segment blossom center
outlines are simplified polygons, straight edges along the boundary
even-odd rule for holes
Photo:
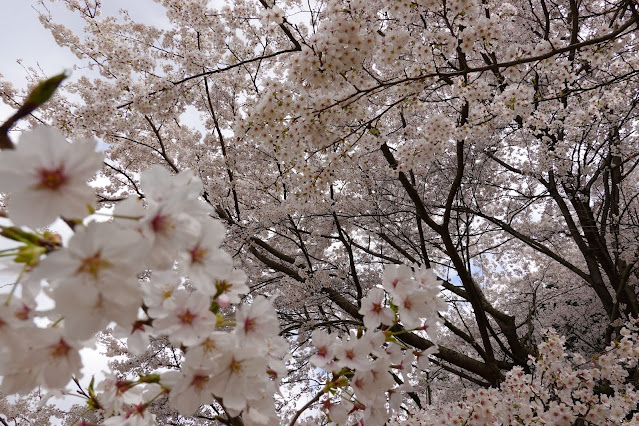
[[[324,358],[327,357],[328,353],[328,349],[326,346],[322,346],[318,348],[317,356]]]
[[[218,293],[218,294],[222,294],[228,292],[232,285],[225,280],[216,280],[215,283],[216,289]]]
[[[64,357],[66,356],[71,349],[71,347],[61,338],[59,342],[56,344],[50,346],[50,355],[55,358]]]
[[[208,376],[200,375],[194,375],[194,376],[190,384],[190,386],[192,386],[200,390],[204,388],[205,383],[209,380]]]
[[[179,315],[178,316],[178,317],[182,323],[187,324],[192,324],[193,320],[194,320],[196,315],[192,313],[188,309],[183,313]]]
[[[169,217],[165,215],[157,214],[151,221],[151,226],[154,232],[160,234],[165,233],[172,227],[172,223]]]
[[[233,358],[230,363],[229,365],[229,369],[233,375],[234,372],[235,373],[240,373],[242,369],[242,363],[234,358]]]
[[[246,318],[244,322],[244,326],[245,332],[250,332],[255,331],[257,322],[255,318]]]
[[[214,340],[207,338],[201,345],[201,346],[204,350],[204,351],[208,353],[214,351],[217,347],[216,343]]]
[[[145,330],[145,325],[143,322],[139,321],[138,321],[133,325],[131,333],[132,334],[136,331],[140,331],[144,332]]]
[[[29,319],[29,315],[31,311],[31,308],[23,304],[21,309],[16,311],[14,315],[17,319],[25,321]],[[3,323],[0,319],[0,325],[4,324]]]
[[[204,258],[208,252],[208,250],[197,246],[190,250],[191,260],[191,264],[196,263],[203,264],[204,262]]]
[[[38,172],[40,180],[38,186],[39,189],[42,189],[56,191],[61,187],[67,182],[68,178],[63,171],[61,167],[57,169],[51,170],[44,169],[40,169]]]
[[[100,251],[94,255],[90,257],[83,259],[81,266],[78,268],[77,273],[85,273],[90,275],[97,280],[98,275],[101,270],[110,266],[110,262],[102,258]]]

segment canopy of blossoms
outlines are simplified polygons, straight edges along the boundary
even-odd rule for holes
[[[28,69],[29,88],[23,92],[0,80],[0,97],[16,112],[0,126],[1,268],[9,283],[0,294],[0,424],[61,423],[72,425],[194,425],[575,424],[639,424],[639,296],[639,145],[637,137],[639,4],[634,0],[606,1],[370,0],[204,2],[193,0],[155,0],[171,22],[162,28],[135,21],[124,11],[118,16],[101,16],[100,1],[39,1],[40,20],[60,44],[78,56],[80,73],[47,77]],[[84,348],[106,350],[112,370],[99,377],[82,376]],[[80,34],[55,21],[54,3],[61,3],[86,26]],[[47,398],[75,398],[70,408],[47,404]]]

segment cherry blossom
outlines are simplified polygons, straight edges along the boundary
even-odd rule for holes
[[[394,316],[390,308],[384,306],[384,298],[385,294],[383,290],[376,288],[370,291],[367,297],[363,299],[360,312],[364,317],[364,323],[367,328],[373,329],[381,324],[388,325],[392,325],[394,318]]]
[[[209,310],[209,303],[205,297],[200,294],[194,293],[190,294],[183,290],[176,293],[174,299],[168,302],[166,306],[161,309],[150,311],[157,319],[154,323],[155,330],[159,333],[167,334],[172,342],[177,345],[182,344],[188,346],[192,346],[205,340],[208,334],[214,330],[216,321],[215,317]]]
[[[57,395],[77,394],[83,400],[62,416],[67,423],[102,424],[203,423],[211,419],[226,424],[388,424],[419,424],[636,423],[637,301],[639,146],[637,142],[637,14],[634,2],[426,0],[233,1],[219,2],[155,0],[167,16],[161,27],[125,11],[111,17],[98,1],[60,0],[83,25],[67,27],[59,9],[39,1],[41,24],[78,58],[76,75],[58,88],[25,62],[28,91],[0,79],[0,98],[16,112],[0,128],[0,189],[7,218],[0,219],[6,285],[0,303],[0,368],[3,390],[33,396],[0,398],[0,423],[48,423],[23,407],[40,402],[37,387]],[[96,343],[110,356],[112,374],[102,380],[79,376],[78,350]],[[43,229],[59,216],[64,220],[62,235]],[[27,129],[16,145],[13,129]]]
[[[211,381],[214,394],[222,398],[224,406],[237,414],[246,408],[248,401],[261,399],[263,394],[270,386],[270,382],[258,378],[266,369],[266,360],[258,354],[248,352],[240,346],[232,346],[224,348],[216,359],[214,373]]]
[[[237,324],[235,330],[239,338],[241,343],[249,344],[257,340],[263,341],[271,337],[277,336],[279,329],[279,324],[275,310],[269,301],[263,297],[259,296],[249,305],[241,306],[236,315]]]
[[[316,349],[316,354],[311,357],[310,361],[315,365],[320,368],[332,367],[335,355],[335,351],[337,336],[331,336],[322,330],[315,330],[312,335],[312,340],[313,344]]]
[[[0,159],[0,191],[12,194],[7,210],[14,224],[29,226],[35,228],[51,224],[59,216],[71,219],[83,218],[95,204],[95,195],[88,182],[100,167],[102,162],[102,155],[95,151],[95,142],[91,140],[79,140],[72,144],[68,143],[63,134],[53,127],[41,126],[22,134],[17,149],[11,152],[4,152]],[[41,208],[33,208],[37,204]]]
[[[112,223],[102,223],[90,222],[86,228],[79,228],[70,240],[67,248],[53,253],[43,260],[35,275],[39,278],[49,278],[53,287],[49,293],[56,303],[56,311],[65,316],[64,328],[72,334],[86,339],[107,325],[109,321],[115,321],[122,325],[128,325],[135,321],[142,295],[135,275],[144,260],[145,244],[136,234],[129,233]]]
[[[200,405],[210,403],[212,399],[213,388],[212,369],[203,367],[196,368],[187,366],[179,372],[173,371],[165,374],[163,380],[167,385],[171,387],[170,402],[179,412],[186,416],[195,414]]]
[[[82,365],[77,344],[65,337],[59,329],[49,331],[38,328],[23,328],[21,332],[21,338],[20,345],[12,348],[0,371],[3,375],[2,390],[7,394],[27,392],[37,386],[53,389],[63,388],[74,374],[78,374]]]

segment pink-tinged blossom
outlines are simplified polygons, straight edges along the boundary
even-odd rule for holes
[[[238,342],[237,335],[225,332],[213,331],[201,342],[196,345],[189,347],[185,357],[185,361],[188,365],[208,368],[212,366],[217,356],[228,348],[237,346]]]
[[[260,355],[256,356],[256,352],[238,346],[226,348],[216,359],[214,375],[211,380],[214,394],[222,399],[224,406],[228,409],[238,413],[246,407],[248,401],[260,399],[269,386],[270,380],[266,372],[267,368],[266,359]]]
[[[89,206],[94,206],[96,198],[93,190],[87,183],[102,165],[102,154],[95,152],[95,140],[79,140],[72,144],[67,142],[63,134],[56,129],[46,126],[40,126],[23,133],[15,150],[0,152],[0,191],[11,195],[8,204],[8,215],[16,225],[36,228],[49,225],[59,216],[71,219],[76,218],[83,218],[89,214]]]
[[[74,375],[79,374],[82,364],[77,343],[65,337],[60,329],[25,328],[21,329],[21,346],[12,352],[9,357],[0,364],[0,375],[3,376],[2,389],[4,394],[27,393],[37,386],[41,386],[52,390],[64,388]]]
[[[138,323],[134,325],[130,334],[127,339],[127,348],[130,353],[134,355],[140,355],[144,353],[149,348],[150,340],[149,334],[152,334],[152,327],[148,325]]]
[[[392,310],[384,305],[385,294],[383,289],[377,288],[373,288],[362,301],[361,308],[358,312],[364,316],[363,321],[367,329],[371,330],[376,328],[381,324],[389,326],[393,324],[394,316]]]
[[[185,197],[179,194],[161,204],[152,204],[145,210],[145,214],[140,220],[138,225],[142,234],[151,243],[151,249],[149,253],[149,265],[153,268],[167,269],[172,267],[177,257],[192,239],[196,238],[200,225],[193,217],[184,212]]]
[[[410,267],[403,265],[387,265],[384,270],[382,282],[383,288],[393,297],[398,294],[409,294],[418,288],[418,282],[413,277],[413,273]]]
[[[35,277],[48,279],[52,285],[50,294],[56,303],[55,312],[63,315],[65,329],[79,338],[87,338],[113,320],[124,326],[136,321],[138,308],[142,301],[141,292],[137,277],[144,254],[145,246],[138,235],[122,229],[117,224],[91,222],[85,227],[78,227],[66,248],[56,251],[45,258],[34,272]]]
[[[373,401],[367,405],[362,415],[361,425],[369,426],[385,426],[389,417],[388,411],[386,407],[386,399],[385,395],[381,395],[377,400]]]
[[[258,296],[251,304],[242,305],[239,309],[236,315],[236,323],[235,332],[238,336],[241,344],[247,344],[258,348],[263,346],[265,340],[271,337],[277,336],[279,329],[279,322],[274,308],[269,300],[262,296]]]
[[[352,369],[365,368],[368,363],[368,357],[370,350],[368,342],[358,339],[353,336],[352,335],[350,340],[342,340],[341,344],[337,345],[335,349],[335,357],[338,359],[337,364],[340,368],[346,367]]]
[[[212,209],[211,206],[198,199],[202,186],[201,181],[190,171],[185,171],[173,176],[165,169],[158,165],[153,165],[140,174],[141,188],[145,196],[144,204],[140,199],[130,198],[116,206],[115,215],[124,223],[129,223],[129,227],[136,229],[149,241],[151,248],[149,255],[149,265],[153,268],[169,269],[190,242],[197,238],[201,231],[201,222],[210,218],[208,216]],[[138,218],[137,222],[132,222],[130,218]]]
[[[280,336],[269,337],[265,342],[267,362],[269,369],[269,373],[273,379],[278,379],[283,377],[287,374],[286,361],[290,356],[289,354],[290,346],[287,340]]]
[[[317,367],[325,369],[333,368],[335,353],[335,348],[339,342],[336,336],[329,334],[322,330],[318,330],[314,330],[311,336],[311,342],[317,351],[310,359],[310,362]]]
[[[234,269],[226,273],[216,276],[215,284],[216,294],[220,294],[218,302],[222,307],[222,303],[240,303],[240,295],[246,294],[249,292],[249,288],[246,284],[247,276],[244,271],[238,269]]]
[[[220,222],[210,218],[203,221],[198,235],[190,241],[182,252],[178,266],[181,273],[188,275],[191,284],[204,294],[212,296],[216,294],[217,291],[214,280],[232,270],[232,258],[225,252],[219,249],[225,235],[225,228]]]
[[[104,425],[113,426],[147,426],[156,425],[155,416],[148,410],[149,402],[158,395],[163,394],[163,390],[158,384],[147,384],[144,386],[132,386],[132,382],[122,381],[117,381],[116,386],[118,390],[117,395],[118,402],[116,411],[106,410],[106,415],[113,415],[104,420]]]
[[[63,327],[66,334],[80,339],[89,339],[97,332],[103,329],[112,321],[116,322],[118,325],[127,327],[137,320],[137,312],[141,303],[138,292],[129,292],[131,297],[123,296],[117,300],[109,299],[104,295],[114,296],[107,292],[103,292],[90,287],[80,289],[78,286],[57,286],[50,294],[56,302],[55,312],[64,315]]]
[[[91,222],[85,227],[77,227],[75,233],[68,243],[68,248],[56,251],[43,260],[37,269],[37,276],[50,277],[49,281],[56,283],[72,280],[88,286],[101,286],[108,285],[109,290],[120,290],[118,281],[122,280],[131,281],[130,274],[135,277],[135,287],[138,287],[136,274],[140,271],[140,261],[143,256],[141,252],[146,248],[138,236],[112,223],[99,222]]]
[[[152,165],[142,172],[140,176],[141,187],[147,199],[150,203],[163,203],[170,199],[176,194],[184,194],[184,197],[189,200],[189,206],[183,206],[187,212],[189,211],[204,215],[212,209],[205,203],[198,200],[203,188],[201,180],[195,176],[192,170],[186,170],[175,175],[173,175],[165,168],[159,165]],[[201,206],[193,207],[193,204],[201,204]]]
[[[170,269],[181,251],[185,249],[187,243],[196,237],[201,226],[196,219],[185,211],[185,205],[189,204],[185,193],[177,193],[161,204],[147,201],[145,208],[143,201],[137,198],[130,197],[115,207],[114,215],[118,223],[122,226],[137,231],[147,240],[150,247],[146,261],[150,267],[158,269]],[[199,207],[200,202],[196,200],[195,206]]]
[[[134,382],[127,380],[123,380],[117,377],[112,373],[107,373],[105,378],[100,381],[96,387],[98,401],[106,416],[118,415],[123,412],[125,403],[126,404],[137,401],[137,399],[132,402],[131,397],[136,393],[128,391],[133,389]]]
[[[352,408],[352,404],[347,400],[343,400],[340,402],[334,402],[330,397],[323,399],[320,403],[320,409],[325,413],[332,423],[337,425],[346,424],[348,419],[348,415]]]
[[[21,328],[19,334],[15,333],[14,330],[5,330],[3,337],[2,346],[0,346],[0,375],[2,378],[2,383],[0,387],[1,392],[8,395],[16,393],[26,394],[38,385],[38,370],[36,366],[23,365],[24,356],[32,343],[41,337],[41,331],[31,322],[29,322],[30,326]],[[8,327],[5,324],[3,328]]]
[[[231,303],[231,301],[228,295],[224,294],[222,294],[215,299],[215,301],[221,308],[225,308],[229,306]]]
[[[182,345],[189,346],[197,344],[205,340],[210,333],[215,329],[216,317],[209,311],[210,305],[209,298],[197,292],[190,294],[183,290],[176,293],[174,299],[162,309],[157,309],[153,311],[149,310],[149,314],[158,318],[154,322],[154,326],[156,333],[166,334],[173,345]]]
[[[571,361],[565,352],[564,339],[551,330],[546,333],[545,341],[538,346],[539,354],[536,358],[531,357],[529,362],[531,374],[525,374],[522,367],[515,367],[507,373],[499,388],[469,390],[462,400],[437,408],[429,408],[414,414],[415,424],[515,424],[522,421],[526,424],[572,425],[580,417],[588,423],[600,425],[616,425],[622,423],[631,411],[635,409],[639,394],[634,387],[628,385],[623,374],[609,376],[605,383],[615,392],[608,394],[597,389],[604,368],[611,372],[618,368],[625,371],[637,365],[637,357],[628,360],[618,355],[629,347],[638,348],[636,324],[628,324],[629,328],[623,331],[621,340],[607,347],[594,363],[587,363],[582,356],[577,356]],[[404,425],[404,422],[389,422],[392,426]],[[627,424],[636,424],[637,415]]]
[[[141,355],[149,349],[150,339],[150,335],[153,335],[153,327],[149,323],[148,319],[144,320],[139,319],[127,327],[119,326],[121,325],[116,326],[112,333],[114,337],[126,339],[127,349],[130,354],[137,355]]]
[[[421,289],[422,288],[434,288],[439,289],[439,280],[433,269],[428,268],[421,268],[415,267],[415,271],[414,275]]]
[[[169,401],[172,407],[176,408],[182,415],[187,416],[193,415],[199,408],[202,404],[211,404],[214,400],[213,392],[214,386],[213,378],[211,376],[213,372],[211,368],[193,366],[187,363],[182,366],[181,371],[170,371],[162,375],[162,383],[170,388]]]
[[[175,293],[182,283],[182,279],[174,270],[166,270],[162,271],[153,271],[148,282],[142,282],[141,284],[144,296],[144,303],[149,307],[160,307],[172,299]]]
[[[402,294],[403,293],[398,294],[393,298],[393,302],[398,306],[400,322],[408,329],[412,329],[422,327],[425,319],[437,314],[437,311],[433,309],[432,302],[431,304],[432,299],[429,294],[421,290],[417,290],[410,293]]]
[[[274,400],[270,395],[264,394],[259,398],[247,401],[247,405],[245,410],[242,414],[245,426],[266,426],[278,424],[279,420],[275,410],[275,405]]]
[[[130,407],[128,412],[124,415],[116,416],[105,419],[102,424],[105,426],[153,426],[157,424],[155,420],[155,415],[149,412],[144,404],[138,406]]]
[[[285,17],[285,13],[280,7],[276,6],[271,6],[273,7],[266,8],[261,12],[261,16],[263,21],[267,24],[272,23],[278,24],[278,25],[283,23]]]
[[[19,338],[19,328],[32,325],[32,321],[35,316],[36,310],[36,306],[35,301],[29,301],[17,296],[12,296],[8,303],[1,298],[4,302],[0,304],[0,349],[0,353],[3,349],[11,346],[6,339]]]
[[[410,380],[410,376],[413,370],[413,364],[415,361],[416,357],[411,351],[407,351],[403,353],[403,358],[399,364],[393,367],[399,370],[403,378],[404,383],[408,383]]]
[[[401,412],[401,407],[404,401],[405,394],[408,392],[414,391],[413,387],[407,383],[401,385],[388,391],[389,408],[391,413],[397,413]]]
[[[377,357],[385,357],[386,353],[384,349],[384,345],[386,341],[387,337],[385,333],[378,330],[372,331],[367,331],[359,340],[364,344],[368,346],[369,352]]]
[[[429,357],[431,355],[437,353],[438,349],[436,345],[434,345],[425,350],[417,351],[413,351],[416,358],[418,368],[424,370],[430,366]]]
[[[399,346],[394,344],[390,344],[384,348],[385,355],[389,360],[392,364],[400,364],[403,359],[404,355],[403,351]]]
[[[395,382],[389,371],[390,367],[389,360],[382,358],[378,358],[367,365],[357,370],[351,380],[351,384],[359,401],[367,405],[384,396],[384,393],[395,385]]]

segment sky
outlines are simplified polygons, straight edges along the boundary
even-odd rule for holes
[[[0,46],[0,54],[2,58],[0,72],[6,79],[19,85],[25,74],[23,67],[16,61],[21,58],[25,66],[39,66],[48,74],[54,75],[65,69],[65,64],[70,63],[76,59],[74,55],[64,49],[58,47],[50,33],[40,25],[35,7],[37,1],[29,0],[0,0],[0,38],[2,42]]]

